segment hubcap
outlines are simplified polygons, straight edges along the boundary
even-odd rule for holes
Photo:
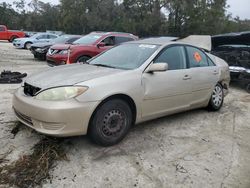
[[[103,119],[102,126],[102,130],[103,134],[107,137],[115,137],[119,135],[120,132],[121,134],[123,127],[124,129],[125,124],[125,120],[124,113],[118,110],[113,110],[107,113],[106,113]]]
[[[221,88],[222,87],[216,86],[214,90],[213,91],[212,98],[214,105],[216,105],[218,107],[222,104],[223,98],[223,92]]]
[[[31,44],[29,43],[27,44],[26,45],[27,49],[30,49],[31,48]]]
[[[77,62],[78,63],[86,63],[86,61],[90,58],[84,57],[80,58]]]

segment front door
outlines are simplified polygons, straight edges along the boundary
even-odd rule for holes
[[[175,46],[169,47],[163,50],[159,54],[153,62],[154,63],[168,63],[168,70],[164,72],[143,73],[142,78],[144,89],[144,97],[142,107],[142,119],[149,119],[160,116],[165,115],[184,110],[189,108],[190,104],[191,92],[191,80],[190,71],[187,67],[185,49],[182,45]]]

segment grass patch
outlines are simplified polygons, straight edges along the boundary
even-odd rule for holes
[[[66,154],[62,146],[62,140],[49,138],[44,138],[37,143],[33,148],[33,152],[29,155],[25,155],[19,158],[18,160],[6,165],[0,167],[0,185],[16,186],[18,187],[25,188],[34,187],[42,184],[46,180],[50,180],[51,178],[49,171],[55,166],[55,162],[59,160],[67,160]]]

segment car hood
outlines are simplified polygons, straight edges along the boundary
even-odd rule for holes
[[[55,50],[64,50],[69,49],[69,47],[72,49],[80,47],[85,47],[94,46],[92,45],[87,45],[73,44],[56,44],[51,47],[51,48]]]
[[[89,80],[113,74],[125,71],[126,70],[115,69],[96,66],[85,64],[73,64],[71,65],[65,65],[51,68],[46,71],[33,75],[27,78],[25,82],[36,87],[43,89],[62,86],[68,86],[83,82]]]
[[[213,48],[215,48],[222,45],[250,45],[250,33],[248,30],[247,32],[229,33],[218,35],[213,36],[212,39]]]
[[[48,47],[54,45],[54,43],[52,42],[44,42],[46,43],[42,42],[44,43],[36,43],[31,45],[34,47],[41,48]]]

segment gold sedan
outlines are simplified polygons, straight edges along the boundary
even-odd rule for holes
[[[212,110],[218,110],[222,107],[224,97],[227,92],[230,78],[229,75],[228,65],[221,59],[205,52],[200,45],[195,46],[189,41],[172,41],[174,38],[160,37],[125,43],[111,49],[92,59],[86,64],[78,64],[68,65],[52,68],[44,72],[29,77],[25,82],[21,88],[16,91],[13,98],[13,108],[18,119],[23,123],[41,133],[56,136],[71,136],[88,134],[95,143],[105,146],[113,145],[121,141],[129,131],[131,125],[171,114],[193,109],[198,108],[207,107]]]

